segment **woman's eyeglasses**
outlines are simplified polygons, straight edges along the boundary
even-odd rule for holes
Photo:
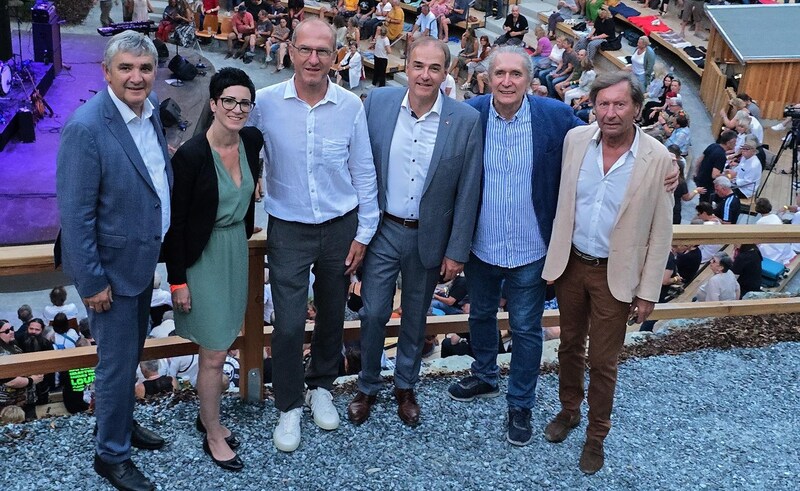
[[[232,97],[220,97],[219,101],[224,109],[230,111],[235,109],[237,105],[238,105],[243,113],[250,113],[255,105],[255,102],[248,100],[244,99],[239,101]]]

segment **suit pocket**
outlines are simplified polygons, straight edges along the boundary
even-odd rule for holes
[[[112,248],[121,249],[125,247],[127,243],[127,237],[123,236],[109,234],[99,233],[97,235],[97,244],[101,246]]]

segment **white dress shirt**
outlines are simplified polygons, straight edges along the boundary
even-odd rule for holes
[[[792,243],[783,243],[765,244],[761,243],[758,247],[763,257],[773,260],[782,264],[788,264],[795,256]],[[759,218],[755,225],[783,225],[782,219],[774,213],[770,213]]]
[[[595,257],[604,258],[608,257],[612,229],[616,223],[619,211],[626,192],[639,146],[639,130],[635,132],[635,137],[630,149],[621,156],[611,167],[607,173],[603,173],[603,155],[600,129],[598,129],[588,146],[578,177],[575,205],[575,222],[573,232],[573,245],[582,252]]]
[[[109,85],[108,91],[112,101],[117,108],[138,150],[161,202],[161,240],[163,241],[170,224],[170,193],[165,161],[163,152],[158,140],[154,125],[150,119],[153,114],[154,107],[149,99],[145,99],[141,118],[133,110],[116,96]]]
[[[748,198],[753,196],[759,184],[762,171],[761,163],[755,154],[749,158],[742,159],[735,169],[737,173],[735,180],[735,184],[738,188],[740,192]]]
[[[354,239],[363,244],[369,243],[378,225],[377,183],[364,109],[358,96],[329,81],[325,97],[312,107],[298,97],[293,77],[287,81],[257,90],[256,105],[251,113],[248,124],[259,128],[264,135],[266,197],[264,207],[268,214],[283,220],[308,224],[319,224],[345,214],[358,206],[358,229]]]
[[[386,212],[397,217],[413,220],[419,219],[419,204],[429,168],[438,132],[442,102],[442,93],[438,94],[436,101],[428,112],[418,117],[414,115],[408,101],[408,93],[406,93],[400,108],[391,143],[387,176],[386,205]]]

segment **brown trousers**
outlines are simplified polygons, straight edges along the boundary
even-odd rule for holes
[[[605,439],[611,427],[611,415],[617,376],[618,355],[623,345],[630,304],[615,300],[608,287],[606,264],[598,265],[590,264],[571,254],[567,267],[561,277],[554,283],[560,311],[561,329],[559,353],[559,396],[563,409],[574,414],[579,413],[584,394],[585,355],[587,333],[589,338],[588,358],[590,367],[589,372],[588,402],[589,408],[587,438]]]

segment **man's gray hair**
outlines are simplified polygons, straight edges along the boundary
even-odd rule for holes
[[[114,57],[121,52],[132,54],[136,56],[149,55],[153,60],[154,69],[158,61],[158,52],[152,40],[145,35],[131,30],[126,30],[112,37],[106,46],[104,53],[104,65],[110,69]]]
[[[522,62],[523,67],[523,71],[527,76],[528,81],[527,85],[529,85],[533,77],[533,67],[530,55],[521,47],[513,45],[503,45],[492,49],[487,61],[488,69],[488,73],[490,77],[494,70],[497,56],[501,54],[515,54],[519,56]]]
[[[299,23],[297,27],[293,30],[291,38],[291,44],[295,46],[299,31],[300,32],[303,29],[309,24],[318,24],[321,26],[325,26],[330,32],[332,43],[332,50],[335,51],[336,49],[336,32],[331,24],[323,21],[319,17],[314,17],[305,19]]]
[[[595,105],[598,93],[605,89],[622,82],[627,82],[629,86],[630,94],[635,106],[640,108],[643,106],[644,96],[642,89],[639,83],[630,72],[624,71],[615,71],[598,74],[591,86],[589,94],[590,101]]]
[[[727,177],[723,176],[718,176],[718,177],[714,179],[713,183],[723,188],[730,189],[732,188],[732,184],[731,182]]]
[[[757,136],[753,134],[747,134],[745,137],[743,144],[757,150],[759,148],[760,144],[760,143]]]
[[[159,369],[159,362],[156,358],[155,360],[146,360],[140,362],[140,367],[143,372],[158,373]]]

